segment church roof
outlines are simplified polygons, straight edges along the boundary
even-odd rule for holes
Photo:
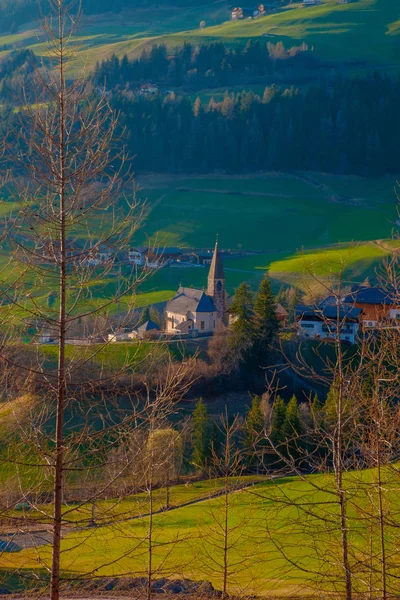
[[[222,261],[218,246],[218,242],[217,240],[215,247],[208,277],[210,279],[225,279]]]
[[[206,294],[204,290],[200,290],[192,288],[188,288],[180,287],[176,295],[167,304],[166,310],[177,314],[184,315],[188,312],[196,313],[197,312],[215,312],[216,309],[212,298]]]
[[[145,333],[152,330],[160,330],[160,327],[154,322],[155,321],[149,320],[147,321],[137,328],[138,333]]]

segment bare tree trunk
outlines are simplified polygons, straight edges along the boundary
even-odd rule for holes
[[[229,563],[228,562],[229,538],[229,492],[230,494],[229,486],[229,482],[228,475],[226,472],[224,480],[224,521],[223,544],[223,586],[222,597],[224,600],[227,596],[228,574]]]
[[[59,158],[59,238],[60,244],[59,267],[59,289],[60,297],[59,320],[58,324],[59,335],[57,381],[56,445],[54,484],[54,504],[51,581],[51,600],[59,600],[60,576],[60,564],[63,490],[63,448],[64,440],[63,436],[64,414],[66,395],[66,375],[65,352],[66,330],[66,287],[67,283],[66,256],[66,207],[65,180],[65,89],[64,66],[64,29],[62,0],[58,0],[59,72],[59,138],[58,142]]]
[[[148,531],[148,556],[147,579],[147,594],[146,596],[147,600],[151,600],[152,592],[153,561],[153,526],[154,510],[153,499],[154,501],[153,493],[153,478],[151,473],[148,485],[149,503]],[[153,468],[151,465],[151,469]]]

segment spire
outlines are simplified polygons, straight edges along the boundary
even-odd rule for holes
[[[212,261],[210,267],[208,278],[210,280],[225,279],[221,256],[220,255],[218,241],[218,235],[215,246]]]

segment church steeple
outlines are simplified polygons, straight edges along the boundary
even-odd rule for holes
[[[225,277],[222,262],[221,256],[219,250],[218,241],[218,237],[217,239],[214,250],[212,261],[210,267],[208,278],[209,286],[210,284],[210,280],[214,280],[218,279],[225,280]]]
[[[217,238],[208,277],[208,283],[207,294],[213,298],[214,304],[217,310],[217,316],[220,321],[224,322],[226,313],[225,290],[225,278],[222,261],[219,249],[218,238]]]

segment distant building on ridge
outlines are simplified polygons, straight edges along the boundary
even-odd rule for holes
[[[264,14],[265,10],[264,5],[260,4],[260,5],[253,7],[233,7],[231,15],[232,20],[238,20],[250,18],[255,18]]]

